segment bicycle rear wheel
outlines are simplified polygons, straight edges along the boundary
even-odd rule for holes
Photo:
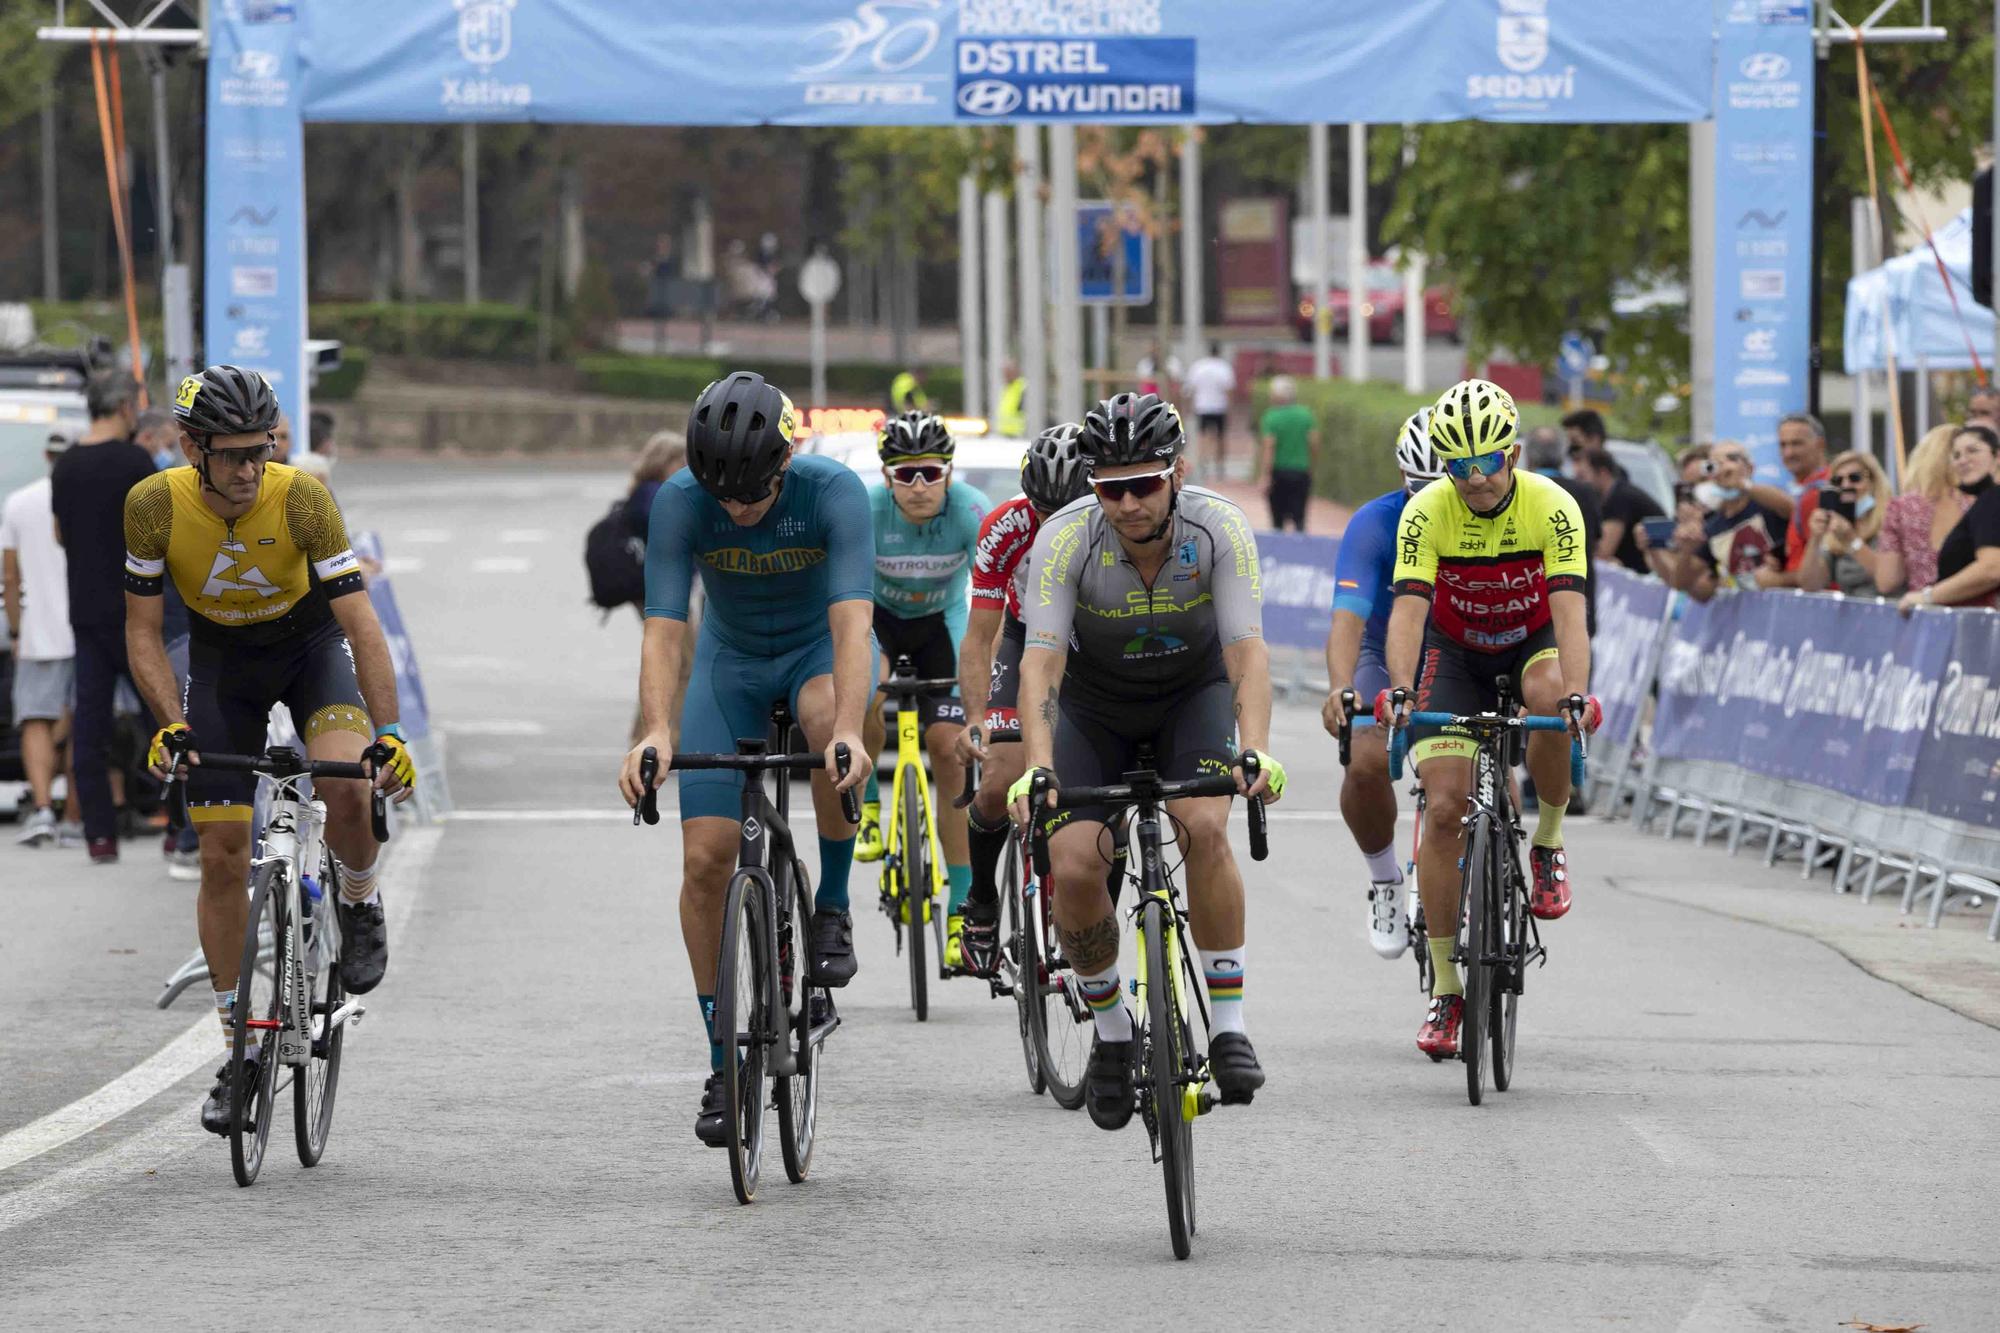
[[[308,973],[311,1008],[312,1052],[305,1066],[296,1071],[293,1079],[295,1142],[302,1167],[314,1167],[321,1159],[330,1130],[346,1023],[334,1023],[334,1017],[347,998],[331,948],[308,949],[308,964],[318,969]],[[339,878],[330,855],[322,869],[321,896],[317,906],[305,905],[312,914],[315,939],[323,945],[338,934],[333,905],[338,901]]]
[[[1005,938],[1001,961],[1003,972],[1011,971],[1011,987],[1016,1003],[1018,1024],[1031,1092],[1041,1095],[1046,1086],[1040,1053],[1041,1031],[1045,1018],[1041,980],[1043,963],[1029,881],[1022,873],[1018,841],[1010,836],[1001,864],[1005,889]]]
[[[1177,1259],[1189,1258],[1196,1223],[1192,1127],[1182,1083],[1190,1045],[1178,976],[1169,954],[1168,933],[1174,926],[1164,906],[1151,900],[1142,908],[1147,996],[1147,1088],[1158,1134],[1171,1241]]]
[[[902,881],[902,899],[907,913],[906,934],[912,1005],[917,1021],[928,1021],[928,978],[927,952],[931,881],[930,840],[919,785],[924,779],[920,767],[909,774],[901,792],[899,864]]]
[[[789,917],[780,916],[781,997],[789,1007],[796,993],[796,1009],[787,1008],[788,1034],[795,1053],[795,1073],[777,1078],[775,1100],[778,1112],[781,1150],[787,1177],[794,1183],[804,1182],[809,1172],[816,1137],[820,1044],[813,1036],[813,1014],[817,1006],[831,1006],[825,989],[806,986],[801,944],[812,914],[804,865],[794,860]]]
[[[1483,812],[1475,815],[1468,837],[1462,892],[1466,907],[1461,948],[1464,992],[1460,1053],[1466,1068],[1468,1101],[1480,1106],[1484,1094],[1485,1062],[1492,990],[1492,973],[1485,961],[1492,953],[1490,937],[1494,898],[1489,888],[1496,874],[1491,817]]]
[[[1026,920],[1040,965],[1033,977],[1032,1019],[1035,1025],[1038,1062],[1047,1092],[1060,1108],[1072,1111],[1082,1108],[1085,1098],[1084,1076],[1094,1025],[1058,947],[1053,919],[1052,887],[1037,879],[1023,881],[1029,910]],[[1013,855],[1020,855],[1020,845],[1017,841]]]
[[[732,1184],[740,1203],[748,1204],[754,1200],[761,1167],[767,1048],[771,1025],[767,1010],[770,987],[766,906],[773,899],[762,871],[738,869],[727,886],[713,1025],[724,1046],[726,1140]]]
[[[1518,858],[1512,846],[1499,859],[1498,906],[1494,914],[1494,951],[1502,960],[1495,968],[1489,1019],[1494,1088],[1503,1092],[1509,1089],[1513,1075],[1518,1002],[1525,970],[1526,954],[1524,908],[1525,894],[1521,885]]]
[[[285,914],[286,882],[280,865],[276,862],[259,867],[254,873],[232,1018],[234,1032],[230,1068],[232,1114],[229,1134],[233,1175],[241,1187],[253,1184],[260,1170],[275,1111],[279,1036],[278,1025],[285,1013],[280,983],[294,948]],[[245,1061],[253,1030],[263,1053],[254,1078],[250,1077]],[[261,946],[266,939],[274,945],[270,969],[260,967]]]

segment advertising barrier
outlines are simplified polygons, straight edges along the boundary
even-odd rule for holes
[[[1923,743],[1922,760],[1912,777],[1910,796],[1913,805],[1929,814],[1991,828],[2000,828],[2000,614],[1957,613],[1948,615],[1952,632]],[[1934,619],[1919,613],[1916,620]]]
[[[352,534],[352,546],[357,555],[377,566],[368,578],[367,593],[382,627],[394,667],[402,728],[420,774],[414,803],[422,819],[435,820],[451,808],[443,737],[431,729],[427,700],[417,654],[402,618],[390,575],[381,571],[383,556],[379,535],[360,529]]]
[[[1331,628],[1336,564],[1340,545],[1338,538],[1258,530],[1256,535],[1263,592],[1263,627],[1266,640],[1272,647],[1322,651]]]
[[[1592,689],[1604,709],[1604,723],[1598,734],[1599,741],[1621,747],[1629,745],[1635,734],[1650,690],[1661,633],[1672,594],[1659,580],[1639,577],[1619,565],[1604,563],[1593,567],[1597,593],[1598,629],[1592,641]]]

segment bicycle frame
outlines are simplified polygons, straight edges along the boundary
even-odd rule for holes
[[[315,970],[299,965],[303,945],[303,867],[319,867],[324,853],[325,803],[300,791],[301,777],[272,778],[271,804],[260,854],[252,859],[252,872],[266,865],[278,865],[285,898],[285,920],[291,923],[292,939],[281,947],[273,941],[281,973],[276,982],[286,1001],[281,1010],[292,1022],[251,1020],[248,1026],[277,1028],[277,1057],[280,1063],[301,1067],[311,1058],[316,1038],[311,1010],[310,973]],[[322,967],[337,963],[339,932],[333,921],[325,885],[314,914],[315,949]],[[325,1033],[360,1016],[364,1009],[356,997],[349,996],[336,1012],[326,1016]]]
[[[1166,873],[1163,862],[1159,806],[1149,798],[1136,804],[1131,833],[1140,850],[1140,865],[1136,876],[1141,890],[1132,910],[1138,945],[1132,989],[1139,1014],[1147,1013],[1147,991],[1153,980],[1147,975],[1147,941],[1153,932],[1160,932],[1177,1011],[1187,1013],[1190,994],[1204,1033],[1209,1029],[1209,1018],[1204,988],[1192,985],[1186,934],[1186,915],[1175,883]],[[1190,1044],[1184,1053],[1179,1100],[1182,1117],[1188,1120],[1211,1109],[1214,1103],[1206,1089],[1209,1079],[1207,1056]]]
[[[900,813],[906,783],[916,784],[929,837],[931,882],[921,888],[925,903],[943,894],[945,886],[944,859],[937,831],[937,816],[930,782],[925,777],[921,717],[914,706],[899,706],[897,717],[897,758],[892,779],[890,811],[884,818],[885,863],[900,868],[908,864],[904,851],[904,835]]]

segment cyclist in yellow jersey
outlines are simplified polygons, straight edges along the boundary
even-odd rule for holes
[[[1468,380],[1447,389],[1429,415],[1429,439],[1448,474],[1412,496],[1400,518],[1386,651],[1389,686],[1376,697],[1376,716],[1386,727],[1404,722],[1394,691],[1404,690],[1416,710],[1471,714],[1497,706],[1496,677],[1508,676],[1533,714],[1571,713],[1573,728],[1595,729],[1600,711],[1586,696],[1590,667],[1585,591],[1588,568],[1583,519],[1574,499],[1548,478],[1517,468],[1519,416],[1510,394],[1488,381]],[[1411,753],[1428,798],[1416,869],[1437,980],[1418,1046],[1435,1057],[1456,1055],[1463,1012],[1462,985],[1451,955],[1458,912],[1459,870],[1475,742],[1462,734],[1417,728]],[[1571,897],[1560,829],[1570,790],[1566,734],[1542,732],[1528,738],[1528,763],[1541,801],[1530,857],[1534,883],[1529,906],[1536,917],[1550,921],[1567,913]]]
[[[174,408],[188,465],[155,474],[134,486],[125,499],[127,645],[134,678],[161,724],[148,760],[162,778],[174,761],[165,742],[170,732],[186,736],[189,809],[200,838],[202,876],[196,918],[227,1045],[246,920],[254,775],[203,771],[199,750],[205,745],[220,753],[262,753],[270,708],[285,703],[312,758],[359,763],[376,740],[389,752],[373,783],[404,798],[416,775],[399,730],[396,683],[386,640],[368,597],[338,509],[324,485],[307,474],[273,461],[278,408],[268,383],[255,372],[217,365],[182,381]],[[325,837],[340,868],[340,978],[350,993],[366,993],[380,983],[388,950],[364,783],[329,779],[314,783],[328,810]],[[171,577],[192,613],[187,691],[179,690],[161,638],[163,584]],[[201,1111],[204,1128],[227,1134],[230,1102],[227,1062]],[[258,1061],[259,1033],[247,1037],[247,1060]]]

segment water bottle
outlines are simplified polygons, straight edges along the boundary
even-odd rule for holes
[[[301,877],[304,893],[304,904],[302,936],[310,970],[318,971],[319,955],[317,945],[317,918],[322,898],[322,889],[314,876],[308,874]]]

